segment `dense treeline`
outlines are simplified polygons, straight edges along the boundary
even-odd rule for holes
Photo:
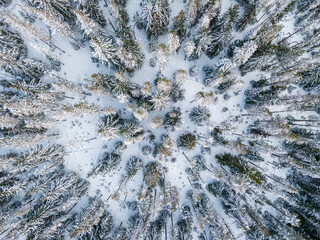
[[[179,11],[174,11],[175,1],[163,0],[142,0],[139,11],[133,16],[129,15],[132,2],[125,0],[57,0],[34,0],[10,1],[0,0],[0,147],[0,239],[179,239],[320,239],[320,174],[320,133],[319,129],[320,113],[320,3],[312,0],[232,0],[226,9],[221,0],[187,0]],[[71,116],[97,115],[96,137],[107,144],[84,179],[64,167],[65,158],[73,151],[71,146],[58,144],[61,135],[56,126]],[[80,85],[59,76],[62,63],[55,53],[66,53],[55,39],[55,34],[68,41],[76,49],[88,47],[92,53],[92,61],[106,67],[106,72],[94,74],[84,80],[85,84]],[[121,174],[117,189],[107,196],[102,190],[93,197],[88,196],[89,181],[102,175],[110,182],[114,173]],[[119,102],[122,109],[104,108],[86,101],[67,101],[85,95],[108,97]],[[137,71],[141,71],[148,63],[157,74],[156,78],[138,84],[131,79]],[[188,81],[197,76],[202,82],[204,91],[195,91],[192,99],[186,99],[185,94]],[[225,107],[221,112],[214,112],[217,106],[238,97],[243,96],[239,112],[233,113]],[[111,206],[111,202],[120,202],[128,212],[128,218],[120,223]],[[180,170],[188,183],[180,193],[179,184],[167,176]],[[172,61],[174,54],[193,64],[190,69],[179,69]],[[144,47],[136,36],[137,31],[145,35],[149,45]],[[46,57],[41,61],[29,53],[31,47]],[[131,148],[138,149],[139,153],[126,158],[124,153]],[[227,112],[227,117],[218,123],[214,117]],[[133,182],[138,186],[138,192],[130,191],[128,185]],[[165,68],[173,68],[173,76],[164,76]],[[175,169],[177,159],[182,162],[183,169]],[[22,12],[10,10],[11,4],[15,4]]]

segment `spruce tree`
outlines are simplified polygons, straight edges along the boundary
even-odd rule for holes
[[[208,122],[211,115],[208,109],[209,108],[198,106],[193,108],[189,115],[190,118],[195,124],[200,125],[204,123]]]

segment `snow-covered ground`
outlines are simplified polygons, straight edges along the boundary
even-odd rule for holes
[[[245,144],[249,143],[246,137],[248,127],[257,118],[251,118],[245,107],[245,90],[250,89],[252,80],[258,81],[262,76],[270,77],[269,73],[265,74],[259,71],[254,71],[242,76],[238,70],[234,70],[242,83],[240,90],[221,93],[212,87],[204,86],[203,81],[205,75],[202,70],[204,66],[215,66],[225,55],[224,51],[216,57],[211,59],[204,54],[199,59],[193,60],[186,59],[183,47],[192,36],[181,41],[181,47],[176,54],[171,54],[161,73],[165,77],[172,80],[175,72],[181,69],[187,72],[195,65],[200,70],[196,76],[187,75],[187,80],[180,86],[184,91],[184,99],[175,103],[170,102],[163,111],[151,111],[147,118],[139,122],[145,132],[151,131],[155,136],[154,142],[146,138],[140,142],[128,145],[121,155],[122,160],[116,168],[107,173],[102,173],[92,176],[88,176],[105,152],[113,151],[115,144],[122,139],[117,137],[105,141],[98,131],[98,125],[107,108],[112,108],[130,120],[134,117],[127,104],[112,96],[98,95],[89,92],[87,80],[93,74],[100,73],[115,74],[114,69],[110,69],[102,63],[93,61],[93,55],[88,41],[75,43],[74,39],[61,37],[58,33],[52,33],[50,41],[59,47],[53,51],[45,44],[38,40],[22,34],[28,49],[28,57],[37,59],[49,64],[45,54],[39,51],[39,46],[62,63],[60,71],[49,70],[52,77],[47,77],[43,80],[50,82],[60,78],[72,83],[82,90],[70,89],[65,91],[67,97],[61,103],[65,105],[83,102],[95,105],[99,110],[93,114],[63,114],[51,130],[59,134],[55,142],[65,146],[66,154],[63,165],[66,169],[77,173],[80,177],[88,180],[90,184],[86,197],[101,196],[108,210],[112,214],[115,226],[127,227],[127,222],[132,212],[125,203],[136,200],[144,180],[143,168],[139,170],[136,176],[128,181],[125,186],[121,186],[121,193],[118,199],[111,197],[117,192],[125,174],[126,161],[131,157],[135,156],[142,159],[144,165],[153,161],[161,161],[156,157],[152,155],[144,156],[141,148],[147,145],[152,146],[156,143],[161,143],[161,136],[166,133],[177,143],[180,135],[186,132],[194,133],[200,136],[198,145],[194,150],[188,151],[178,148],[176,143],[173,146],[173,155],[160,162],[165,170],[165,180],[178,190],[180,207],[187,201],[186,194],[193,186],[186,168],[191,166],[190,160],[195,156],[202,154],[201,148],[210,131],[219,126],[225,126],[230,141],[236,141],[240,140]],[[236,225],[234,219],[225,213],[221,199],[210,194],[206,188],[206,184],[219,179],[217,174],[212,174],[215,168],[219,167],[215,155],[222,153],[235,151],[229,146],[216,145],[211,148],[211,152],[203,154],[206,164],[209,169],[201,172],[198,180],[203,191],[207,194],[214,209],[225,221],[230,228],[233,235],[240,239],[245,239],[244,231]],[[145,29],[137,29],[133,21],[136,12],[140,13],[142,9],[137,0],[129,0],[126,9],[129,15],[131,25],[145,55],[143,66],[139,69],[129,78],[131,82],[141,85],[148,80],[153,84],[159,73],[160,67],[159,61],[155,67],[150,65],[150,60],[156,57],[155,52],[149,52],[149,41]],[[210,118],[208,123],[198,126],[190,120],[189,115],[193,108],[199,105],[195,98],[198,91],[210,92],[214,90],[215,98],[214,102],[204,105],[210,110]],[[179,130],[169,131],[164,128],[154,129],[151,125],[152,119],[157,116],[163,117],[174,107],[179,107],[182,112],[183,124]],[[275,160],[267,149],[263,154],[265,161],[258,166],[265,174],[274,175],[285,178],[289,168],[280,168],[271,164]],[[294,32],[294,15],[289,15],[280,23],[284,26],[281,33],[284,37]],[[172,3],[171,21],[182,10],[188,5],[181,0],[177,0]],[[264,20],[264,11],[256,17],[262,21],[251,26],[244,31],[237,34],[234,39],[243,39],[247,34]],[[18,15],[22,9],[18,0],[13,0],[11,4],[5,9]],[[110,9],[105,6],[103,1],[99,2],[106,18],[115,24]],[[223,0],[221,6],[221,14],[225,13],[236,2]],[[48,32],[48,28],[41,20],[37,19],[34,25]],[[164,34],[158,38],[158,44],[168,42],[168,34]],[[277,139],[271,139],[270,144],[281,149],[281,142]],[[111,35],[115,33],[110,23],[103,30]],[[283,107],[275,105],[269,108],[270,111],[281,111]],[[84,198],[75,210],[85,206],[87,198]],[[178,220],[181,214],[178,210],[173,216],[174,222]],[[297,34],[292,41],[302,41],[301,35]],[[274,196],[266,191],[268,198],[274,200],[279,196]],[[262,210],[275,211],[269,206],[263,206]],[[242,189],[234,189],[238,192],[244,193],[246,189],[244,184]],[[200,229],[194,232],[195,240],[200,233]],[[3,149],[2,154],[14,149]],[[254,204],[254,198],[247,200]],[[305,53],[305,57],[310,56],[309,52]],[[76,43],[80,48],[73,47]],[[294,91],[303,91],[299,89]]]

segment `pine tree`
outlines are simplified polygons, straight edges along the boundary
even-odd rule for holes
[[[162,143],[157,145],[156,146],[155,150],[155,154],[160,160],[164,160],[166,157],[170,157],[172,154],[172,150],[174,142],[172,138],[167,135],[162,135],[161,137]]]
[[[0,21],[0,48],[3,49],[11,50],[14,55],[16,59],[22,58],[26,58],[27,56],[27,49],[19,33],[8,29],[8,25]]]
[[[160,72],[161,71],[162,71],[166,65],[169,59],[170,53],[171,53],[169,47],[167,45],[163,44],[159,44],[157,48],[155,54],[156,52],[156,57],[159,63]]]
[[[100,26],[99,28],[99,26],[96,22],[92,20],[86,15],[84,11],[77,10],[75,13],[77,18],[77,22],[80,26],[82,31],[83,31],[85,35],[89,36],[93,35],[94,36],[98,34]]]
[[[177,36],[179,36],[180,41],[184,40],[186,36],[187,29],[186,28],[186,20],[185,13],[182,9],[178,14],[178,15],[174,17],[172,26],[172,30],[176,33]]]
[[[138,125],[138,123],[134,121],[125,121],[121,127],[120,132],[121,136],[125,137],[125,142],[126,144],[130,144],[137,143],[143,140],[145,136],[145,133],[142,127]]]
[[[168,79],[164,77],[160,78],[157,78],[155,81],[157,88],[160,92],[162,92],[166,94],[170,93],[170,92],[172,88],[172,82]]]
[[[42,77],[46,69],[46,66],[40,62],[33,59],[22,58],[22,59],[17,60],[17,56],[18,54],[15,49],[11,49],[3,48],[0,52],[0,67],[4,69],[7,72],[13,75],[14,76],[18,76],[27,80],[40,79],[38,78]]]
[[[135,34],[133,30],[130,26],[130,21],[129,16],[124,7],[116,1],[111,1],[110,3],[112,10],[112,14],[116,19],[116,25],[117,27],[116,32],[119,39],[116,40],[118,47],[117,54],[120,60],[128,71],[133,71],[142,67],[143,62],[144,58],[144,55],[141,50],[141,46],[140,42],[136,39]]]
[[[245,11],[243,16],[242,17],[237,23],[237,29],[238,31],[242,31],[246,28],[248,24],[253,24],[256,20],[256,16],[258,11],[257,8],[257,3],[253,3],[245,1],[238,1],[239,4],[243,5]]]
[[[144,181],[149,187],[153,188],[157,185],[159,180],[162,176],[163,175],[162,171],[162,165],[158,162],[153,161],[155,162],[150,162],[145,165],[144,168]]]
[[[111,138],[116,137],[120,134],[121,121],[122,121],[118,114],[109,114],[101,118],[99,125],[98,133],[100,134],[107,140]]]
[[[98,23],[101,27],[105,27],[106,25],[106,20],[104,16],[102,11],[99,6],[99,1],[97,0],[86,0],[82,1],[80,0],[79,3],[79,10],[83,12],[92,20]]]
[[[174,234],[174,238],[175,237],[179,240],[185,239],[187,240],[192,239],[192,230],[193,220],[192,216],[191,207],[190,206],[185,204],[186,205],[181,206],[181,214],[180,218],[177,223],[177,225],[175,229],[176,230],[176,234]]]
[[[177,34],[173,32],[170,32],[168,38],[168,47],[169,53],[174,54],[176,53],[180,46],[180,43],[179,38]]]
[[[107,95],[111,93],[114,86],[114,81],[115,83],[116,79],[114,75],[110,75],[104,74],[98,73],[100,74],[93,74],[91,77],[91,79],[85,79],[85,81],[89,83],[88,89],[96,94],[103,95]]]
[[[264,178],[260,172],[254,168],[249,166],[249,164],[240,157],[227,153],[220,155],[216,155],[217,160],[218,158],[218,163],[219,163],[224,166],[229,166],[232,174],[236,174],[242,175],[246,177],[252,181],[258,184],[262,184],[264,180]]]
[[[138,107],[133,110],[134,111],[133,114],[139,121],[141,121],[147,118],[149,114],[147,109],[146,108],[141,106],[142,107]]]
[[[169,3],[167,0],[147,0],[143,2],[143,10],[142,14],[144,22],[145,22],[146,30],[147,32],[149,37],[153,36],[157,37],[162,34],[167,30],[167,26],[169,22],[169,14],[170,10]]]
[[[195,96],[199,104],[209,104],[213,102],[214,100],[214,93],[212,91],[208,92],[198,91],[200,92],[197,92]]]
[[[173,131],[181,129],[183,122],[181,110],[180,108],[175,108],[174,106],[173,110],[167,113],[166,112],[165,118],[163,123],[164,127]]]
[[[190,59],[191,57],[194,53],[196,48],[195,43],[191,40],[189,41],[185,44],[184,51],[187,58]]]
[[[196,46],[195,50],[195,54],[196,58],[200,58],[200,56],[204,53],[206,53],[213,40],[213,39],[210,32],[208,28],[206,28],[198,34],[195,38]]]
[[[152,99],[151,100],[152,104],[153,102],[153,108],[158,111],[161,110],[165,109],[165,108],[169,102],[170,101],[170,97],[163,92],[156,92]]]
[[[196,124],[198,125],[202,125],[204,123],[208,122],[211,115],[208,109],[209,108],[198,106],[196,107],[194,107],[190,113],[189,116],[191,120],[192,121]]]
[[[19,3],[27,12],[40,18],[49,26],[53,29],[53,33],[57,32],[63,37],[69,37],[74,39],[74,34],[70,26],[67,22],[73,20],[74,16],[72,11],[68,10],[69,7],[71,7],[67,1],[62,0],[56,1],[57,6],[53,3],[54,1],[41,0],[39,1],[33,1],[29,4]],[[68,6],[62,6],[66,4]],[[62,5],[59,4],[62,3]]]
[[[142,160],[138,158],[133,156],[134,157],[132,157],[127,161],[126,166],[126,176],[129,178],[131,178],[136,175],[137,172],[142,165]]]
[[[33,7],[37,9],[37,11],[43,11],[50,15],[54,15],[59,19],[63,21],[71,22],[72,21],[74,17],[71,4],[66,0],[59,0],[55,1],[47,0],[28,0],[28,3]]]
[[[185,133],[180,136],[178,140],[178,147],[180,147],[187,150],[191,150],[195,149],[196,146],[198,142],[197,140],[197,136],[191,133]]]
[[[235,51],[234,60],[235,63],[239,65],[244,64],[254,53],[257,49],[258,47],[256,42],[252,41],[244,44],[241,48],[237,48]]]
[[[102,62],[110,67],[115,66],[119,66],[120,63],[116,54],[117,49],[113,43],[112,39],[106,37],[95,36],[91,38],[90,45],[92,48],[94,52],[94,56],[98,58]]]
[[[186,11],[187,22],[189,27],[194,25],[196,21],[198,13],[199,3],[199,1],[197,0],[191,0],[188,2],[187,13]]]
[[[85,237],[85,235],[89,234],[95,239],[106,239],[111,232],[113,228],[113,220],[111,214],[105,210],[104,204],[100,199],[95,199],[90,205],[89,207],[79,214],[76,220],[76,223],[74,227],[70,237],[73,238],[77,236],[81,237]]]
[[[154,118],[153,119],[151,123],[152,128],[159,128],[163,125],[163,121],[161,117],[159,116],[158,116]]]
[[[234,7],[229,8],[227,12],[217,21],[214,24],[212,32],[213,33],[213,37],[211,45],[208,48],[208,55],[211,57],[215,57],[221,50],[227,46],[231,39],[231,31],[233,30],[233,26],[238,17],[239,5],[235,5]]]
[[[187,79],[187,72],[185,70],[181,69],[180,70],[176,70],[174,73],[174,81],[177,86],[181,86]]]
[[[101,164],[104,172],[108,172],[112,170],[113,169],[118,166],[121,160],[121,156],[116,153],[113,152],[109,153],[105,153],[101,159]],[[101,169],[100,170],[101,172]]]

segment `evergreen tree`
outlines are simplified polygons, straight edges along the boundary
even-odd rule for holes
[[[170,97],[163,92],[156,92],[156,93],[151,100],[151,101],[153,104],[153,108],[158,111],[161,110],[165,109],[165,108],[170,100]]]
[[[108,114],[102,118],[99,124],[98,134],[99,132],[103,137],[104,138],[108,140],[109,139],[117,136],[120,134],[121,120],[121,119],[118,114]]]
[[[172,138],[167,135],[162,135],[161,137],[162,143],[157,145],[156,146],[155,151],[155,155],[160,158],[161,161],[167,157],[173,156],[172,155],[172,150],[174,142]]]
[[[79,10],[85,13],[89,18],[98,23],[101,27],[105,27],[106,25],[106,20],[104,16],[102,11],[99,6],[99,1],[97,0],[86,0],[82,1],[80,0],[79,3]]]
[[[218,158],[218,163],[219,163],[224,166],[229,166],[230,168],[231,173],[235,174],[239,174],[245,176],[249,179],[258,184],[263,184],[261,183],[265,180],[261,173],[254,168],[249,166],[247,162],[242,159],[241,157],[235,156],[231,154],[226,153],[221,155],[216,155],[217,160]]]
[[[128,144],[137,143],[143,140],[145,136],[145,133],[142,127],[138,125],[138,123],[134,121],[126,120],[122,125],[120,129],[120,135],[124,137],[125,137],[125,143]]]
[[[165,118],[163,123],[164,127],[169,129],[172,131],[178,130],[181,129],[183,122],[181,110],[180,108],[173,108],[173,110],[167,113],[166,112]]]
[[[239,12],[239,5],[236,5],[230,8],[229,8],[227,12],[220,19],[214,23],[212,33],[213,33],[213,37],[212,42],[208,48],[208,56],[213,57],[217,56],[220,51],[224,49],[231,40],[231,33],[233,29],[233,27],[237,19]]]
[[[14,76],[18,76],[27,80],[40,79],[38,78],[42,77],[46,69],[46,66],[42,63],[33,59],[21,58],[23,59],[17,59],[17,55],[19,54],[16,49],[9,49],[5,47],[5,48],[1,49],[0,52],[0,67],[6,71]]]
[[[185,46],[184,51],[186,56],[188,59],[193,55],[196,48],[195,43],[191,40],[189,41],[185,44]]]
[[[211,34],[208,28],[206,28],[198,34],[195,38],[196,46],[195,50],[195,54],[196,58],[200,58],[200,56],[204,53],[206,53],[209,47],[212,43],[213,39]]]
[[[244,13],[237,23],[237,29],[238,31],[242,31],[246,28],[248,24],[252,24],[255,23],[256,19],[256,16],[258,12],[257,7],[258,4],[254,2],[250,1],[241,1],[239,0],[238,3],[243,6],[244,10]]]
[[[166,0],[147,0],[143,2],[143,10],[142,14],[145,27],[149,37],[153,36],[157,37],[162,34],[167,30],[167,26],[169,22],[169,17],[170,9],[169,2]]]
[[[187,22],[189,27],[194,25],[196,21],[198,13],[199,7],[199,1],[197,0],[191,0],[188,2],[187,13],[186,11]]]
[[[144,181],[148,186],[153,188],[157,185],[159,180],[162,176],[162,165],[158,162],[153,161],[155,162],[150,162],[145,165],[144,170]]]
[[[95,56],[105,64],[109,66],[110,67],[115,66],[119,66],[120,63],[116,54],[117,49],[113,43],[112,38],[95,36],[91,38],[90,45],[92,48],[94,52],[94,56]]]
[[[185,39],[187,30],[186,25],[186,20],[185,13],[182,9],[178,14],[178,15],[174,17],[172,26],[172,30],[176,33],[177,37],[178,35],[180,40],[181,41]]]
[[[25,11],[40,18],[49,26],[50,26],[53,31],[53,33],[57,32],[63,37],[70,37],[74,40],[74,34],[71,27],[68,23],[74,19],[73,11],[69,10],[70,6],[68,1],[62,0],[55,1],[41,0],[37,0],[33,1],[30,1],[28,6],[28,4],[20,3]]]
[[[136,175],[137,172],[142,165],[142,160],[138,158],[133,156],[134,157],[132,157],[127,161],[126,166],[126,176],[129,178],[131,178]]]
[[[174,72],[174,81],[177,86],[181,86],[187,79],[187,72],[185,70],[181,69]]]
[[[84,11],[77,10],[75,13],[77,18],[77,21],[85,35],[89,36],[93,35],[93,36],[98,34],[99,30],[99,26],[96,22],[92,20],[86,15]]]
[[[169,32],[168,41],[168,49],[171,54],[175,54],[179,48],[180,47],[180,43],[179,38],[177,34],[173,32],[171,32],[170,34]]]
[[[166,65],[169,59],[170,54],[170,50],[168,46],[164,44],[159,44],[155,52],[157,60],[158,60],[159,64],[160,71],[162,71]]]
[[[102,201],[96,198],[84,211],[79,214],[76,220],[76,223],[74,227],[70,237],[73,238],[77,236],[81,237],[85,237],[97,239],[104,239],[108,237],[112,230],[113,226],[113,221],[112,217],[110,213],[106,211],[104,205]]]
[[[177,223],[176,230],[175,228],[176,232],[175,237],[179,240],[185,239],[187,240],[192,239],[192,228],[193,220],[192,216],[191,207],[188,205],[183,205],[181,208],[181,216]]]
[[[185,133],[187,134],[182,134],[179,138],[178,143],[178,147],[179,147],[183,148],[187,150],[191,150],[195,149],[196,146],[198,142],[197,140],[197,136],[191,133]]]
[[[202,125],[204,123],[208,122],[211,115],[208,109],[209,108],[198,106],[196,107],[194,107],[190,113],[189,116],[191,120],[192,121],[196,124],[198,125]]]
[[[117,34],[119,38],[117,42],[118,47],[117,54],[120,60],[128,71],[133,71],[142,67],[143,62],[144,58],[144,54],[142,53],[141,46],[140,42],[136,39],[135,34],[133,30],[130,26],[129,20],[129,16],[124,7],[120,6],[116,1],[111,1],[111,5],[113,9],[113,14],[117,21]]]
[[[39,10],[43,10],[50,15],[53,14],[60,19],[64,21],[72,21],[74,16],[72,11],[72,7],[70,3],[66,0],[59,0],[55,1],[47,0],[28,0],[28,3]]]
[[[27,49],[19,33],[14,31],[9,30],[8,25],[2,22],[0,22],[0,47],[1,49],[5,49],[8,51],[12,50],[12,53],[16,59],[22,58],[26,58],[27,56]]]

